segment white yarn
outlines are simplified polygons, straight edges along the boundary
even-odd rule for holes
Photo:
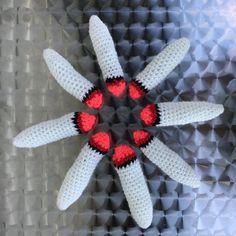
[[[171,178],[180,183],[187,185],[191,187],[196,188],[200,186],[200,182],[197,175],[195,174],[193,170],[181,157],[171,150],[165,145],[155,137],[154,137],[152,141],[144,148],[140,148],[147,158],[149,159]]]
[[[140,82],[147,90],[150,90],[158,85],[182,60],[187,52],[190,46],[190,41],[186,38],[182,38],[177,40],[169,45],[162,51],[156,56],[154,58],[145,68],[142,72],[137,75],[136,80]]]
[[[91,148],[87,143],[82,149],[79,155],[74,163],[67,173],[65,178],[59,191],[57,199],[57,205],[60,210],[65,210],[79,198],[84,190],[88,184],[91,177],[97,165],[102,158],[104,154],[101,154],[91,149]]]
[[[140,227],[145,228],[149,227],[152,221],[153,213],[152,204],[149,191],[139,162],[136,160],[123,168],[115,168],[120,178],[120,179],[132,216]],[[65,210],[79,198],[86,187],[98,163],[102,159],[103,155],[96,151],[86,144],[82,149],[77,159],[67,173],[58,194],[57,201],[57,205],[60,210]],[[13,142],[16,147],[36,147],[59,140],[66,137],[77,135],[78,132],[72,120],[74,113],[70,113],[60,118],[44,122],[27,129],[23,131],[15,137]],[[155,164],[172,178],[180,183],[188,185],[192,187],[197,187],[201,184],[191,167],[176,154],[156,138],[154,138],[146,147],[141,149],[146,156]],[[223,106],[204,102],[184,102],[174,103],[158,103],[160,111],[160,124],[156,126],[180,125],[198,121],[203,121],[211,119],[217,116],[223,112]],[[182,38],[169,45],[158,55],[153,60],[136,78],[146,89],[150,90],[160,83],[177,65],[183,58],[189,48],[189,42],[186,38]],[[104,79],[123,76],[123,72],[118,60],[113,41],[107,28],[97,16],[91,16],[89,24],[89,31],[91,38],[103,75]],[[74,68],[60,55],[52,49],[45,49],[43,55],[50,71],[60,85],[68,92],[73,95],[81,101],[83,100],[88,91],[95,86],[74,70]]]
[[[209,120],[214,118],[221,114],[224,110],[223,105],[219,104],[215,104],[206,102],[165,102],[163,103],[159,103],[158,105],[160,112],[160,124],[155,126],[158,126],[182,125],[194,122],[199,122]]]
[[[46,63],[51,73],[55,78],[60,85],[69,93],[74,96],[81,101],[82,101],[88,91],[95,86],[93,84],[77,72],[68,61],[55,51],[51,49],[45,49],[43,53],[43,56]]]
[[[101,68],[104,80],[108,78],[117,77],[123,76],[123,72],[118,59],[117,52],[116,52],[112,38],[106,26],[97,16],[93,15],[90,19],[89,24],[89,32],[90,36],[98,61],[100,68]]]
[[[122,187],[128,203],[132,216],[141,228],[145,228],[149,227],[152,221],[153,213],[153,209],[149,191],[139,162],[138,160],[134,160],[136,161],[124,167],[120,168],[116,168],[118,174],[121,182]]]
[[[24,130],[15,137],[13,141],[13,144],[18,147],[27,147],[29,148],[36,147],[62,139],[66,137],[75,136],[73,135],[78,135],[78,131],[76,130],[75,125],[72,121],[73,116],[74,118],[74,113],[70,113],[68,114],[56,119],[43,122],[33,126]]]

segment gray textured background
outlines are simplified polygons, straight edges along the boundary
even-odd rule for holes
[[[176,235],[223,236],[236,235],[235,139],[236,81],[236,2],[232,0],[165,0],[134,0],[130,1],[118,0],[47,0],[0,0],[0,128],[1,132],[0,143],[0,236],[19,236],[115,235],[155,235],[172,236]],[[98,81],[100,73],[88,34],[88,19],[93,14],[98,14],[108,26],[114,38],[122,66],[130,78],[136,74],[171,40],[184,36],[191,40],[191,49],[180,66],[154,91],[149,94],[150,99],[158,101],[177,101],[204,100],[224,104],[226,112],[218,118],[208,122],[168,128],[158,130],[157,136],[190,163],[201,177],[202,185],[197,191],[183,186],[170,179],[144,158],[140,156],[153,201],[154,213],[153,223],[149,229],[142,231],[131,218],[119,181],[107,158],[100,163],[92,180],[82,197],[65,212],[60,212],[56,207],[56,196],[62,180],[86,140],[75,137],[32,150],[28,149],[20,150],[12,146],[12,137],[21,130],[33,124],[81,109],[81,104],[61,89],[49,73],[42,59],[42,49],[49,47],[54,48],[66,57],[83,74],[93,81]]]

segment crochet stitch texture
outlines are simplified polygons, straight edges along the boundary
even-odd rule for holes
[[[65,210],[80,197],[87,185],[99,161],[113,148],[111,160],[118,175],[132,215],[134,219],[140,227],[145,228],[150,226],[153,216],[152,202],[141,166],[138,160],[133,146],[125,143],[112,144],[113,134],[105,129],[93,133],[72,166],[67,173],[58,194],[57,205],[59,209]],[[182,125],[194,122],[205,121],[220,115],[223,111],[222,105],[205,102],[166,102],[157,104],[147,103],[138,113],[138,118],[144,125],[132,131],[132,141],[144,154],[147,158],[173,179],[181,183],[195,188],[200,185],[200,181],[190,166],[176,153],[171,150],[148,131],[148,126],[159,126]],[[13,142],[16,147],[36,147],[68,137],[92,131],[99,121],[99,112],[75,112],[65,115],[60,118],[40,123],[23,131],[14,138]],[[91,16],[89,23],[89,32],[92,42],[103,76],[107,89],[116,99],[121,99],[126,91],[126,81],[110,34],[107,28],[97,16]],[[131,100],[140,101],[148,92],[159,84],[182,60],[189,48],[189,40],[182,37],[169,45],[147,65],[145,69],[134,78],[128,85],[129,96]],[[43,54],[46,63],[51,73],[62,87],[69,93],[92,109],[100,110],[104,105],[105,101],[103,93],[89,81],[81,75],[60,55],[52,49],[46,49]]]

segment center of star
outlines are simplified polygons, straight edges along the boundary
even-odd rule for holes
[[[100,118],[100,122],[104,123],[105,121],[110,127],[117,124],[118,124],[127,126],[131,124],[133,124],[137,122],[137,118],[135,114],[135,111],[138,105],[127,96],[125,96],[121,98],[110,97],[103,107],[99,112]]]
[[[121,141],[124,140],[130,140],[130,133],[131,127],[140,123],[140,119],[137,115],[140,108],[138,104],[134,101],[127,95],[118,98],[111,96],[106,98],[104,105],[100,111],[99,109],[99,125],[102,131],[103,130],[109,130],[115,142]]]

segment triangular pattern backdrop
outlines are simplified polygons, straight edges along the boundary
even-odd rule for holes
[[[114,1],[96,0],[92,1],[62,0],[41,1],[18,0],[2,0],[0,4],[1,17],[0,32],[0,131],[0,234],[9,236],[22,235],[38,236],[65,235],[113,235],[161,235],[165,236],[188,235],[210,236],[214,235],[227,236],[236,235],[236,185],[235,153],[236,71],[236,5],[233,1],[207,0],[203,1],[159,0]],[[154,218],[151,227],[146,230],[141,230],[132,219],[118,179],[108,159],[104,159],[99,165],[86,191],[79,200],[65,212],[60,212],[56,206],[56,196],[66,172],[73,162],[86,139],[72,138],[32,150],[20,150],[12,146],[12,137],[24,128],[41,121],[55,118],[83,107],[78,101],[64,91],[60,87],[50,75],[42,59],[43,48],[52,47],[63,55],[82,73],[93,82],[99,83],[101,75],[88,33],[88,18],[95,13],[105,22],[113,36],[123,69],[130,78],[143,69],[146,64],[169,42],[184,36],[191,40],[191,48],[184,60],[155,91],[148,93],[151,101],[206,101],[225,104],[225,114],[209,122],[159,129],[157,133],[158,137],[187,161],[201,177],[201,188],[194,190],[177,183],[164,174],[146,159],[140,156],[151,194],[154,210]],[[124,139],[126,135],[118,130],[117,135]]]

